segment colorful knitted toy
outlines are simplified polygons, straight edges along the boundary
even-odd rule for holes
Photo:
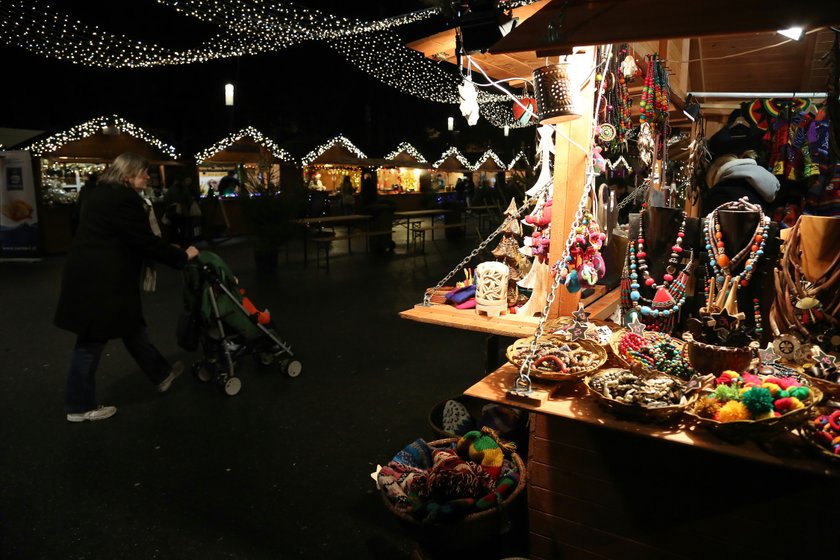
[[[263,325],[269,324],[271,320],[270,316],[270,312],[266,309],[260,312],[247,296],[245,296],[245,290],[240,288],[240,293],[242,296],[242,304],[250,317],[255,318],[257,323]]]
[[[504,459],[504,450],[511,451],[515,449],[515,444],[502,442],[495,431],[487,427],[483,427],[481,431],[472,431],[465,434],[457,443],[456,450],[459,455],[477,463],[495,480],[499,478]]]

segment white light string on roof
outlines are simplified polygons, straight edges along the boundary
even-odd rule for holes
[[[161,141],[137,126],[116,115],[108,117],[101,116],[39,141],[33,143],[23,149],[30,151],[32,155],[38,157],[55,152],[68,143],[90,137],[108,127],[117,127],[120,131],[145,142],[153,146],[172,159],[178,159],[179,155],[175,148]]]
[[[356,156],[362,159],[367,159],[367,156],[360,150],[349,140],[340,134],[320,146],[319,146],[302,158],[301,162],[303,166],[308,166],[315,160],[332,147],[336,145],[340,145],[344,147]]]
[[[392,160],[400,154],[404,152],[415,159],[418,163],[428,163],[425,158],[414,146],[407,142],[403,142],[398,145],[396,149],[385,156],[385,159]]]
[[[528,158],[524,150],[520,150],[514,157],[511,161],[507,166],[507,169],[512,170],[518,161],[523,160],[529,169],[532,167]]]
[[[293,163],[294,159],[290,154],[281,148],[272,140],[258,131],[253,126],[249,126],[229,135],[212,146],[195,155],[196,162],[200,164],[207,159],[229,147],[241,139],[247,136],[251,137],[257,144],[265,148],[276,158],[285,162]]]
[[[479,158],[476,162],[471,168],[474,171],[478,170],[479,167],[489,159],[491,159],[503,170],[507,169],[502,161],[496,153],[491,150],[486,150]]]
[[[464,169],[471,169],[472,167],[468,161],[464,156],[456,147],[451,147],[442,154],[438,161],[433,164],[433,168],[438,168],[450,157],[454,157],[462,165]]]

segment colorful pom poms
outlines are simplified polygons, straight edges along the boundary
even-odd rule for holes
[[[739,381],[741,377],[738,373],[733,370],[727,370],[723,372],[717,377],[715,381],[717,385],[726,384],[730,384]]]
[[[765,381],[760,387],[767,388],[774,397],[778,395],[781,391],[780,386],[774,383],[767,382]]]
[[[802,401],[806,400],[810,395],[810,388],[803,386],[794,387],[787,391],[790,397],[796,398]]]
[[[746,385],[761,386],[762,382],[761,378],[756,375],[752,374],[748,372],[746,372],[741,375],[743,383]]]
[[[776,399],[774,403],[774,407],[776,411],[782,413],[798,409],[804,407],[804,404],[798,399],[794,397],[785,397],[787,398]]]
[[[772,395],[768,389],[760,387],[752,387],[742,394],[742,401],[752,415],[755,417],[763,416],[772,411],[774,406],[774,400]]]
[[[701,398],[697,403],[695,407],[695,412],[700,416],[706,418],[714,418],[722,405],[712,397],[707,398]]]
[[[747,420],[751,417],[746,406],[741,402],[732,400],[722,406],[715,417],[715,419],[721,422],[728,422],[740,420]]]
[[[724,402],[736,400],[740,400],[740,392],[738,388],[730,386],[725,384],[720,384],[716,389],[714,393],[714,398],[719,401]]]

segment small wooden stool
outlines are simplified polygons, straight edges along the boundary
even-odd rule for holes
[[[320,269],[320,259],[322,252],[325,260],[325,267],[328,271],[330,262],[329,258],[332,240],[332,236],[324,236],[322,237],[316,237],[312,240],[316,248],[316,267]]]
[[[422,223],[418,222],[411,223],[411,233],[412,253],[423,253],[425,249],[425,231],[422,227]]]

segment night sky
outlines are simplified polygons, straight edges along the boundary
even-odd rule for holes
[[[490,146],[507,161],[524,143],[533,144],[534,129],[512,130],[509,139],[482,118],[476,127],[468,127],[455,106],[428,101],[402,93],[361,71],[323,44],[308,42],[271,54],[252,55],[198,64],[142,69],[108,69],[87,67],[33,54],[20,48],[0,43],[5,101],[1,127],[59,131],[101,115],[118,114],[172,144],[183,154],[192,154],[213,144],[230,132],[252,124],[298,157],[341,132],[371,157],[381,157],[405,140],[413,143],[432,161],[450,144],[471,153]],[[150,0],[52,2],[51,5],[88,25],[98,25],[105,31],[172,48],[188,48],[214,36],[220,29]],[[299,4],[341,16],[372,20],[420,10],[428,6],[417,0],[377,0],[358,2],[305,0]],[[441,18],[400,28],[399,34],[408,41],[442,30],[450,24]],[[236,103],[233,109],[224,106],[224,83],[236,84]],[[446,118],[454,115],[459,133],[446,132]]]

